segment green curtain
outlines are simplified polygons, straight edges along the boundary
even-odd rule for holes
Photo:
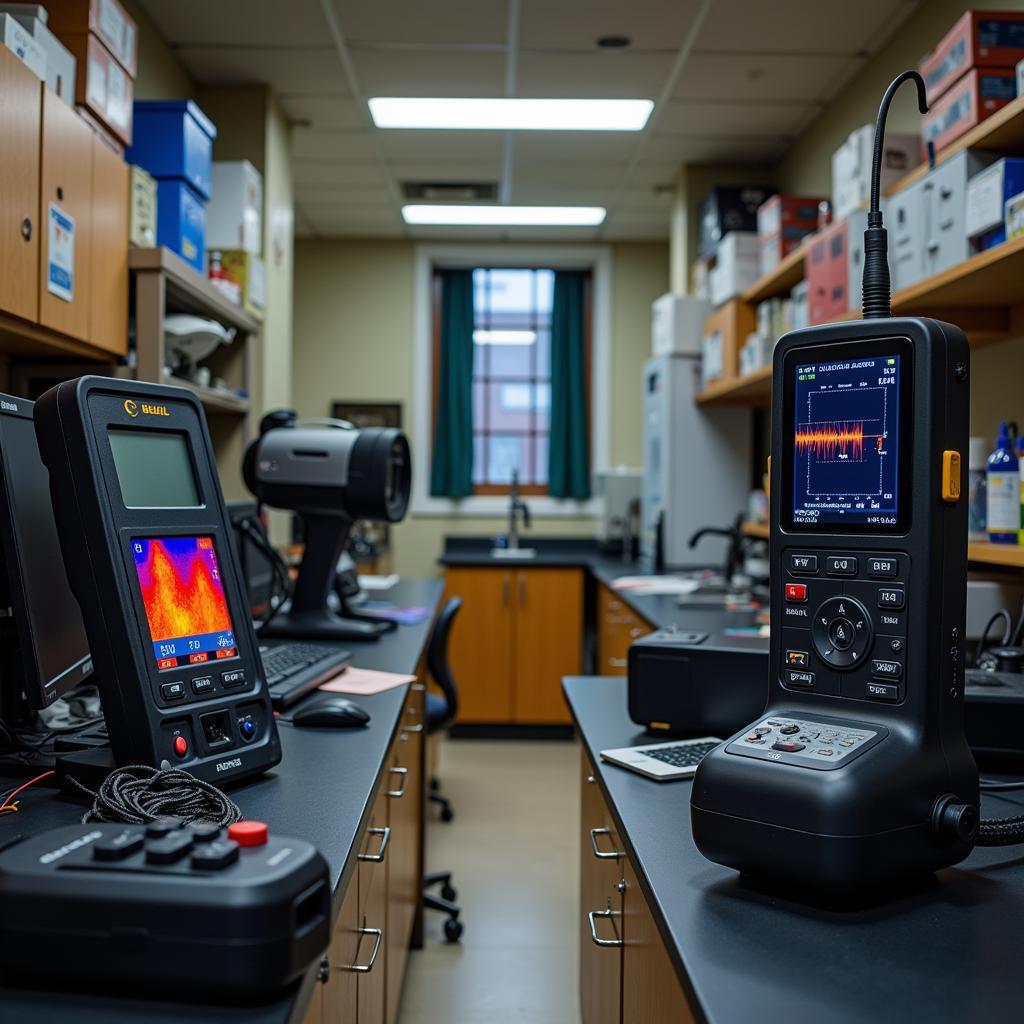
[[[441,299],[440,352],[438,402],[431,474],[430,492],[432,496],[458,498],[470,495],[473,489],[473,416],[472,412],[473,342],[474,315],[472,270],[443,270],[441,274]]]
[[[578,271],[556,271],[554,282],[551,336],[551,398],[548,470],[549,477],[548,488],[551,497],[585,499],[591,497],[584,315],[584,299],[586,273]]]

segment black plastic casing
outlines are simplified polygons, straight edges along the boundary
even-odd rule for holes
[[[281,748],[240,574],[229,517],[225,507],[202,405],[191,391],[181,388],[89,376],[61,383],[41,396],[35,407],[35,426],[41,456],[49,471],[52,502],[69,583],[82,611],[114,757],[118,763],[184,768],[196,776],[221,785],[267,771],[281,760]],[[158,671],[130,544],[133,537],[212,536],[232,623],[239,657]],[[186,436],[200,502],[196,508],[125,508],[108,437],[109,428],[169,431]],[[228,728],[224,742],[209,743],[202,720],[226,711]],[[173,702],[164,697],[163,683],[182,681],[186,696]],[[244,671],[244,685],[228,688],[221,683],[223,671]],[[213,688],[202,696],[193,692],[192,679],[213,676]],[[257,726],[252,740],[244,740],[238,724],[247,717]],[[184,758],[177,755],[173,743],[183,735],[189,748]]]
[[[929,872],[962,861],[971,852],[971,841],[940,836],[931,821],[936,801],[947,794],[978,808],[978,774],[964,735],[964,641],[966,606],[967,491],[956,501],[944,501],[941,492],[943,451],[966,452],[969,426],[969,348],[964,334],[954,326],[925,318],[889,318],[814,327],[790,333],[780,340],[774,353],[771,495],[772,630],[767,714],[878,730],[884,738],[833,770],[819,770],[729,753],[726,747],[747,732],[746,728],[704,758],[695,776],[691,804],[693,837],[707,858],[750,875],[767,877],[807,889],[859,889]],[[910,434],[901,438],[901,450],[909,447],[904,493],[910,504],[908,524],[899,532],[869,529],[855,532],[785,527],[785,512],[792,500],[783,471],[794,427],[784,414],[792,381],[786,354],[805,349],[817,349],[812,358],[848,359],[878,340],[904,339],[912,358]],[[794,548],[819,553],[900,554],[906,577],[906,664],[899,702],[885,703],[865,698],[863,683],[831,694],[786,688],[783,682],[784,553]]]

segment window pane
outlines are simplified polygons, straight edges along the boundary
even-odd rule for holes
[[[474,485],[483,484],[487,483],[486,472],[486,436],[482,434],[476,434],[474,437],[474,452],[473,481]]]
[[[491,436],[488,440],[488,452],[489,462],[487,482],[493,484],[507,484],[511,482],[512,470],[520,470],[521,481],[525,475],[522,470],[526,462],[526,439],[520,436]]]
[[[551,383],[540,383],[535,386],[534,408],[535,408],[533,427],[534,431],[548,432],[550,428]]]
[[[536,307],[544,316],[545,320],[550,321],[550,316],[553,300],[553,294],[554,272],[549,269],[538,269],[536,273]]]
[[[490,371],[492,376],[496,378],[509,377],[523,378],[531,376],[531,368],[532,356],[535,346],[530,344],[502,344],[486,346],[490,349]]]
[[[490,269],[490,307],[492,315],[515,313],[528,316],[533,308],[533,271],[529,269]]]
[[[535,344],[536,352],[536,375],[542,379],[550,379],[551,371],[551,345],[550,326],[545,326],[537,330],[537,339]]]
[[[489,410],[488,429],[493,431],[512,432],[523,432],[531,429],[531,410],[535,401],[533,385],[526,383],[512,383],[494,382],[489,387]]]
[[[534,438],[534,477],[532,482],[545,485],[548,483],[548,461],[549,439],[547,435],[543,434]]]

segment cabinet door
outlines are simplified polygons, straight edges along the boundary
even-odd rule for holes
[[[503,568],[449,568],[446,573],[447,596],[461,596],[464,603],[454,623],[450,640],[450,661],[459,692],[459,722],[511,722],[513,714],[513,595],[515,571]]]
[[[516,572],[515,603],[515,642],[514,721],[523,723],[566,724],[572,721],[563,696],[561,685],[563,675],[580,675],[582,668],[583,593],[582,571],[577,569],[529,569]]]
[[[360,925],[358,891],[358,869],[350,879],[339,916],[336,922],[328,955],[330,970],[328,981],[322,987],[322,1018],[325,1024],[352,1024],[357,1018],[357,1001],[358,975],[353,969],[358,963],[360,952]],[[364,949],[368,950],[373,947],[365,944]]]
[[[580,907],[580,943],[579,990],[582,1024],[619,1024],[621,1011],[622,946],[604,946],[596,944],[591,927],[590,913],[595,910],[603,915],[593,921],[598,938],[606,942],[622,941],[622,895],[617,888],[622,879],[621,858],[606,856],[620,851],[607,809],[585,752],[581,756]]]
[[[39,215],[39,180],[42,83],[4,46],[0,44],[0,137],[3,141],[0,162],[0,310],[33,321],[38,319],[39,270],[39,239],[42,226]]]
[[[420,861],[420,833],[423,816],[422,740],[423,736],[423,694],[421,690],[410,689],[398,734],[393,742],[386,781],[389,803],[389,819],[392,832],[388,859],[387,958],[387,1020],[392,1023],[396,1018],[413,925],[422,890],[422,869]]]
[[[598,673],[602,675],[626,675],[628,666],[628,649],[635,640],[653,631],[649,623],[631,611],[615,593],[602,585],[598,591]]]
[[[40,198],[39,323],[81,340],[89,339],[93,140],[93,130],[51,91],[43,90]],[[56,224],[51,230],[51,204],[57,217],[73,222],[73,242],[69,243],[67,232]],[[57,267],[52,276],[49,269],[52,262]],[[66,291],[57,295],[57,289],[65,287]]]
[[[98,135],[94,135],[92,143],[93,166],[93,195],[91,237],[91,283],[89,340],[96,346],[117,355],[126,355],[128,347],[128,240],[129,176],[127,164],[102,141]]]
[[[367,834],[359,852],[359,917],[360,939],[358,951],[359,964],[370,969],[358,973],[357,1018],[358,1024],[384,1024],[386,1006],[388,863],[391,856],[391,836],[386,778],[376,794]]]
[[[695,1021],[652,915],[628,859],[623,859],[623,871],[626,887],[624,906],[622,989],[622,1024],[650,1024],[655,1021],[670,1021],[674,1024],[691,1024]]]

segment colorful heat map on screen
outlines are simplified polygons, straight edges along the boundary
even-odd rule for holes
[[[207,537],[138,538],[131,541],[141,593],[150,631],[157,668],[163,670],[237,657],[236,642],[213,540]]]

